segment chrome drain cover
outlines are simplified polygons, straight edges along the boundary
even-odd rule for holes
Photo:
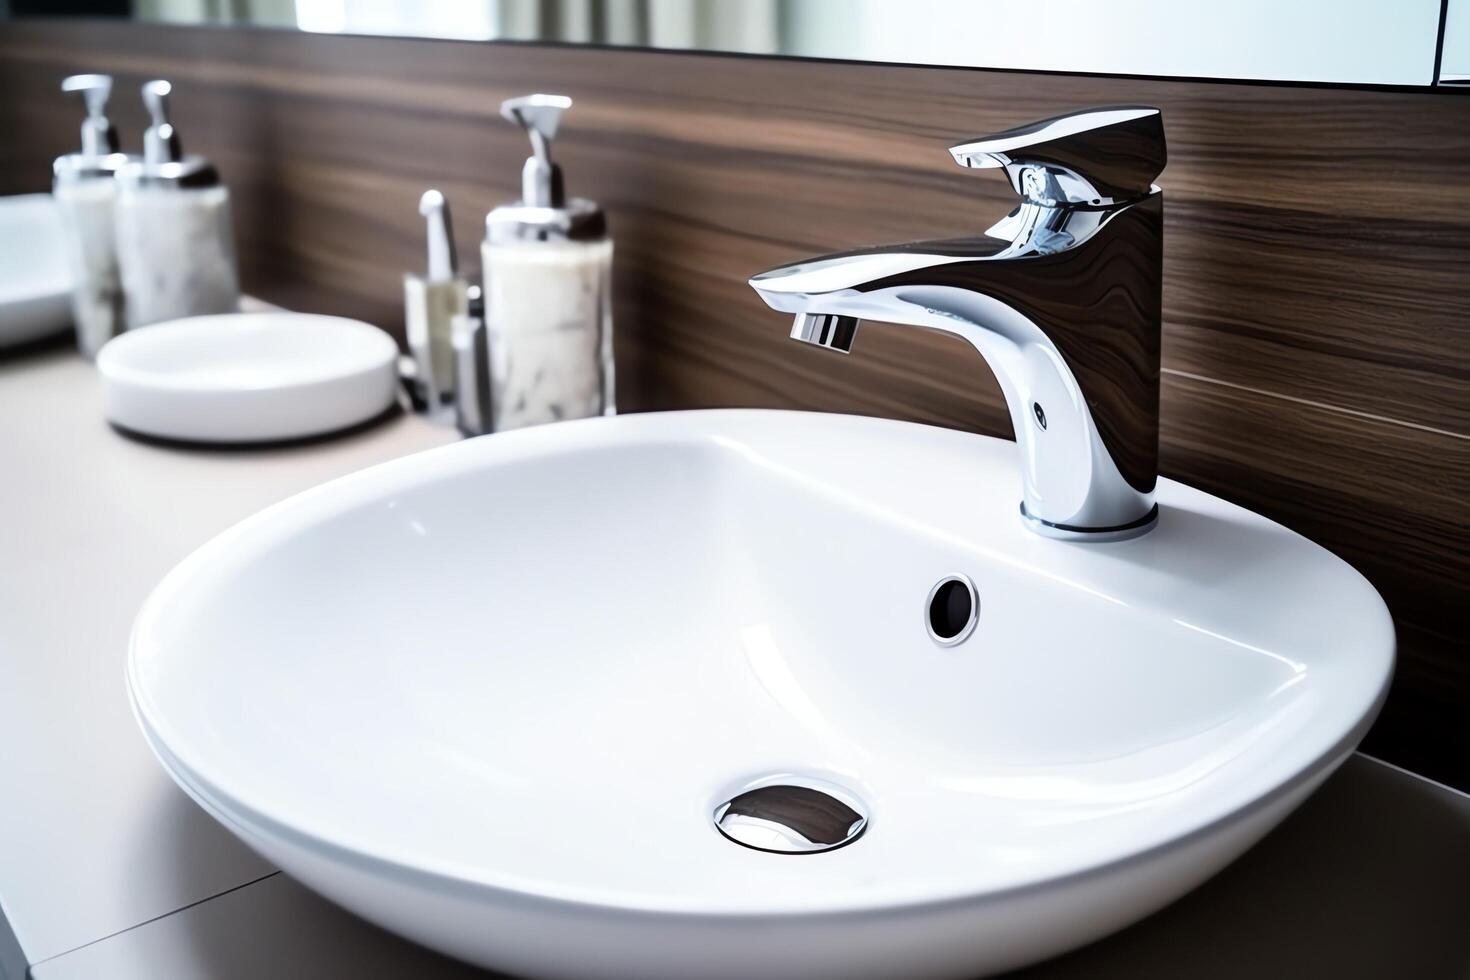
[[[713,817],[717,829],[729,840],[755,850],[785,854],[819,853],[841,847],[857,839],[866,829],[868,818],[859,801],[840,788],[805,779],[802,784],[772,783],[743,792],[715,809]]]

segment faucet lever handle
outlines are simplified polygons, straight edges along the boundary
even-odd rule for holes
[[[1148,106],[1126,105],[1096,108],[1049,118],[994,134],[967,140],[949,148],[956,162],[972,168],[1004,168],[1016,192],[1028,198],[1056,203],[1106,205],[1146,196],[1168,160],[1160,109]]]

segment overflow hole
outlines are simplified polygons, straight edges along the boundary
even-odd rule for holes
[[[929,595],[926,613],[926,625],[931,638],[937,643],[946,646],[955,645],[966,639],[974,627],[978,618],[979,602],[972,582],[964,575],[951,575],[934,586]]]

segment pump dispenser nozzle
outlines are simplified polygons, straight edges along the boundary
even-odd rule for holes
[[[150,124],[144,132],[144,153],[141,162],[124,169],[120,174],[123,184],[171,186],[183,189],[196,189],[216,186],[221,182],[218,172],[211,162],[195,154],[183,154],[179,133],[170,120],[170,103],[173,87],[168,80],[156,79],[144,83],[141,88],[142,101],[150,118]]]
[[[144,132],[144,160],[146,164],[155,165],[179,162],[182,158],[182,150],[178,135],[168,116],[168,100],[172,90],[171,83],[165,80],[152,80],[142,85],[142,98],[152,123]]]
[[[572,100],[566,96],[542,94],[535,94],[504,101],[501,105],[501,116],[523,127],[532,142],[533,155],[525,161],[522,173],[522,204],[531,207],[562,208],[565,202],[561,169],[551,158],[551,142],[555,136],[562,113],[572,107]]]
[[[606,237],[605,215],[593,202],[579,198],[568,199],[565,194],[561,167],[552,159],[551,146],[564,112],[572,107],[572,99],[562,95],[534,94],[503,101],[500,115],[522,128],[530,139],[533,152],[523,165],[521,197],[518,201],[496,207],[486,217],[486,240],[492,242],[574,240],[581,241],[600,240]]]
[[[66,77],[61,84],[61,90],[66,93],[80,92],[85,102],[87,116],[81,125],[81,155],[89,160],[95,160],[119,151],[119,142],[116,129],[105,114],[113,83],[111,76],[98,74],[82,74]]]

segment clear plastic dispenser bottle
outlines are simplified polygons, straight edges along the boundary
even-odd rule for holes
[[[117,214],[117,246],[128,329],[177,318],[238,311],[239,293],[228,189],[222,185],[216,168],[202,157],[182,154],[179,136],[167,117],[171,83],[157,79],[144,84],[141,92],[152,123],[145,133],[143,160],[123,168],[119,175]]]
[[[131,159],[120,152],[117,131],[104,112],[113,86],[111,76],[89,74],[70,76],[61,83],[62,92],[82,94],[87,114],[81,128],[81,150],[55,159],[53,193],[62,215],[67,249],[74,280],[72,303],[78,345],[86,357],[93,358],[102,345],[123,329],[123,302],[115,240],[116,175]]]
[[[523,167],[521,201],[495,208],[488,215],[482,248],[484,323],[489,360],[490,416],[487,431],[499,431],[548,422],[609,414],[615,412],[610,283],[612,248],[603,211],[589,200],[565,197],[561,168],[551,159],[551,144],[562,114],[573,103],[565,96],[535,95],[505,101],[501,107],[502,115],[526,130],[534,151]]]

